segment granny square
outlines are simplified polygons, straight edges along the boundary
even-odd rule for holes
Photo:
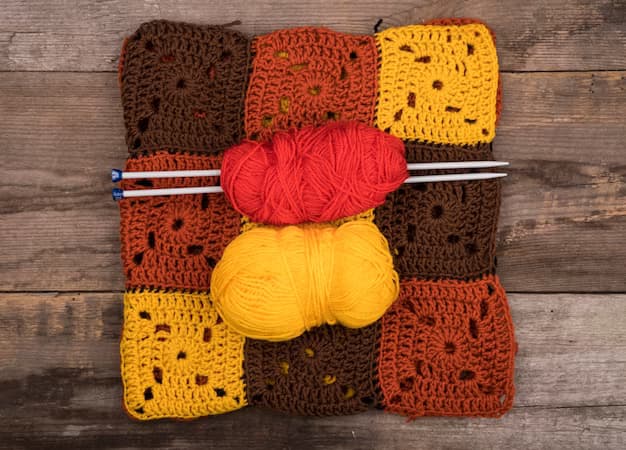
[[[492,29],[487,26],[484,22],[474,18],[439,18],[437,19],[432,19],[425,22],[424,25],[433,25],[456,26],[462,26],[470,24],[479,24],[484,25],[487,29],[495,47],[496,43],[496,36]],[[498,86],[496,102],[496,125],[498,124],[502,109],[502,81],[500,77],[498,77]]]
[[[189,418],[232,411],[243,407],[246,403],[242,361],[243,357],[244,338],[228,328],[217,315],[207,294],[199,293],[144,291],[126,292],[124,299],[124,327],[121,342],[121,368],[124,385],[124,407],[131,416],[142,420],[168,417]]]
[[[247,82],[249,58],[249,40],[240,33],[215,26],[199,26],[163,21],[153,21],[142,25],[126,42],[120,62],[121,69],[120,74],[121,94],[127,133],[126,138],[129,151],[133,153],[149,150],[172,149],[198,151],[216,154],[239,141],[242,137],[243,104]]]
[[[245,128],[248,138],[266,140],[274,131],[309,125],[318,125],[329,120],[355,120],[371,125],[373,121],[377,87],[377,61],[378,55],[374,39],[370,36],[358,36],[335,32],[327,29],[306,27],[282,30],[254,38],[253,44],[253,58],[252,69],[245,107]]]
[[[495,270],[496,231],[500,201],[500,183],[496,180],[435,183],[406,184],[387,196],[386,202],[375,210],[375,222],[388,240],[394,259],[394,265],[400,276],[405,278],[424,277],[470,279]],[[406,143],[407,162],[482,160],[491,159],[491,149],[489,143],[465,147],[449,145],[436,145],[410,141]]]
[[[376,114],[376,126],[402,139],[414,139],[445,144],[473,144],[493,141],[497,114],[498,79],[498,65],[495,45],[489,30],[484,24],[471,24],[461,26],[445,25],[415,25],[391,28],[375,35],[380,52],[379,85],[379,99]]]
[[[120,227],[122,260],[128,288],[139,287],[172,288],[198,290],[208,290],[213,267],[217,264],[227,244],[239,234],[241,218],[223,195],[196,194],[188,195],[130,198],[120,202]],[[193,155],[161,151],[154,154],[127,159],[125,171],[193,170],[221,168],[221,157],[204,155]],[[165,178],[149,180],[127,180],[122,183],[123,189],[138,189],[204,186],[220,184],[217,177],[195,178]]]
[[[517,349],[513,332],[513,328],[505,293],[497,277],[490,276],[471,282],[461,282],[450,280],[429,281],[403,280],[400,298],[382,318],[379,371],[380,386],[386,410],[413,417],[430,415],[463,416],[500,416],[511,407],[514,393],[513,380],[514,355]]]
[[[349,414],[364,411],[377,402],[375,383],[376,371],[376,352],[379,330],[378,322],[368,327],[357,329],[326,325],[313,329],[290,341],[274,342],[250,339],[246,340],[244,361],[246,370],[248,400],[250,404],[296,414],[320,416]]]

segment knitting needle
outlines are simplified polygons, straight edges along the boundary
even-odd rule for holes
[[[215,193],[224,192],[220,186],[205,186],[203,187],[194,187],[174,188],[154,189],[124,190],[117,188],[112,189],[113,200],[120,200],[124,198],[154,196],[194,194]],[[463,181],[480,180],[498,178],[507,176],[507,173],[465,173],[463,174],[448,174],[420,176],[412,176],[407,178],[404,183],[418,183],[448,181]]]
[[[403,183],[420,183],[431,182],[454,181],[464,181],[481,180],[498,178],[507,176],[507,173],[493,173],[486,172],[482,173],[475,173],[453,174],[430,175],[424,176],[409,176]]]
[[[489,168],[508,166],[510,162],[502,161],[455,161],[453,162],[440,162],[418,163],[411,163],[407,164],[407,168],[409,171],[416,170],[434,170],[457,169],[466,169]]]
[[[111,174],[112,181],[117,182],[126,179],[156,178],[191,177],[199,177],[220,176],[221,170],[217,169],[213,170],[192,170],[170,171],[157,171],[151,172],[147,171],[143,172],[130,172],[117,169],[112,169]]]
[[[192,194],[217,193],[223,192],[221,186],[205,186],[201,187],[168,188],[160,189],[129,190],[123,190],[115,187],[112,192],[113,198],[115,200],[119,200],[123,198],[154,196],[179,195]]]
[[[219,169],[207,170],[192,170],[170,171],[156,171],[152,172],[148,171],[132,172],[124,171],[117,169],[112,169],[111,177],[113,182],[117,182],[126,179],[154,178],[191,177],[199,177],[220,176],[221,171]],[[406,165],[409,171],[418,170],[435,170],[458,169],[468,169],[489,168],[506,166],[510,163],[502,161],[458,161],[454,162],[411,163]]]

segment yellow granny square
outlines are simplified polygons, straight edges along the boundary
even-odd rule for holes
[[[124,386],[124,406],[132,417],[142,420],[170,417],[181,418],[192,418],[236,410],[246,405],[243,365],[244,338],[227,327],[218,316],[207,294],[173,292],[138,291],[126,293],[124,299],[124,327],[121,343],[121,369]]]
[[[375,120],[377,127],[403,139],[417,139],[429,142],[449,144],[473,144],[492,141],[495,135],[496,113],[496,102],[498,86],[498,65],[495,45],[487,27],[481,24],[457,25],[419,25],[391,28],[375,35],[380,54],[379,83],[379,101]]]

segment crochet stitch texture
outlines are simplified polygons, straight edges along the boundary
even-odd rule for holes
[[[376,223],[388,240],[394,256],[396,269],[402,277],[423,277],[471,279],[494,271],[495,247],[497,216],[493,211],[498,211],[500,200],[500,181],[486,180],[478,182],[406,184],[386,197],[388,201],[376,210]],[[407,162],[482,160],[492,159],[490,144],[480,144],[475,146],[429,145],[410,140],[406,144]]]
[[[127,288],[143,287],[202,290],[208,290],[213,269],[221,257],[225,246],[239,234],[240,218],[223,195],[200,194],[183,196],[134,198],[120,203],[121,231],[121,250]],[[191,170],[220,168],[222,157],[174,153],[160,151],[148,156],[138,156],[127,160],[125,171]],[[187,187],[218,184],[218,177],[190,178],[142,180],[126,180],[121,184],[124,189]]]
[[[491,141],[495,135],[496,111],[495,106],[498,88],[498,68],[495,44],[485,26],[481,24],[470,24],[462,26],[431,25],[427,26],[418,25],[393,28],[377,34],[376,39],[381,54],[380,75],[381,90],[376,115],[376,126],[402,138],[449,144],[472,144]]]
[[[316,416],[349,414],[364,411],[377,402],[375,375],[377,365],[376,352],[379,336],[379,321],[373,325],[358,329],[350,329],[340,326],[323,326],[315,328],[299,337],[290,341],[275,343],[250,339],[246,340],[244,361],[247,378],[247,393],[249,404],[268,407],[287,412]]]
[[[295,414],[323,416],[358,413],[374,406],[413,418],[428,415],[499,417],[512,406],[514,357],[517,347],[504,289],[495,275],[496,232],[501,193],[499,180],[404,185],[387,196],[383,206],[331,222],[335,226],[358,219],[375,223],[388,241],[400,280],[401,295],[377,323],[357,329],[326,325],[311,329],[295,339],[278,343],[244,338],[221,321],[209,294],[212,271],[229,243],[241,233],[263,225],[239,215],[222,194],[188,195],[123,199],[120,203],[121,254],[125,276],[124,327],[120,345],[124,408],[131,417],[142,420],[162,418],[187,419],[233,411],[249,404]],[[220,169],[223,151],[245,139],[266,140],[276,131],[339,120],[355,120],[380,129],[404,140],[407,162],[493,160],[491,144],[501,107],[501,92],[493,32],[474,19],[438,19],[426,24],[391,28],[372,36],[348,35],[323,28],[301,27],[250,38],[228,28],[158,21],[145,23],[125,41],[120,59],[119,78],[129,154],[125,171]],[[219,185],[218,177],[124,180],[121,188],[132,189]]]
[[[170,293],[155,291],[131,291],[126,293],[124,301],[124,328],[121,342],[122,374],[125,390],[125,408],[131,416],[141,419],[151,419],[165,417],[193,418],[202,415],[224,413],[244,406],[246,402],[243,379],[243,354],[244,338],[230,330],[221,320],[212,305],[208,295],[177,292]]]
[[[468,415],[499,416],[511,407],[513,399],[513,362],[515,346],[513,330],[504,291],[497,277],[487,276],[482,279],[464,283],[456,281],[422,281],[410,279],[403,282],[400,298],[383,317],[380,350],[379,379],[386,409],[413,417],[428,415]]]
[[[250,55],[248,38],[239,33],[214,26],[202,27],[164,21],[154,21],[142,25],[125,43],[120,74],[121,94],[127,133],[126,138],[130,152],[167,149],[198,151],[216,154],[239,141],[243,136],[243,102],[246,88]]]
[[[300,128],[307,125],[318,125],[329,120],[355,120],[368,124],[373,121],[377,87],[377,62],[378,54],[374,38],[367,36],[356,36],[339,33],[323,28],[304,27],[279,31],[255,38],[253,45],[253,57],[252,71],[245,104],[245,128],[248,138],[265,140],[278,130],[286,130],[292,127]]]

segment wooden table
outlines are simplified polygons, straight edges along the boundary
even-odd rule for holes
[[[243,0],[178,2],[171,0],[121,1],[3,0],[0,13],[0,447],[114,448],[347,448],[404,449],[625,448],[626,416],[626,6],[625,0],[485,0],[474,2],[292,0],[262,1]],[[516,362],[516,404],[503,419],[428,418],[411,421],[378,411],[355,416],[323,419],[291,417],[252,408],[186,423],[167,421],[135,423],[122,412],[118,345],[121,327],[123,278],[120,264],[117,207],[110,197],[109,168],[122,166],[125,155],[124,130],[115,70],[122,39],[144,21],[159,18],[207,23],[243,22],[235,28],[251,35],[294,25],[321,24],[346,32],[370,33],[379,17],[383,27],[413,23],[436,17],[480,17],[495,30],[503,79],[504,109],[494,146],[497,158],[512,161],[511,176],[505,180],[498,240],[499,273],[509,293],[520,348]]]

